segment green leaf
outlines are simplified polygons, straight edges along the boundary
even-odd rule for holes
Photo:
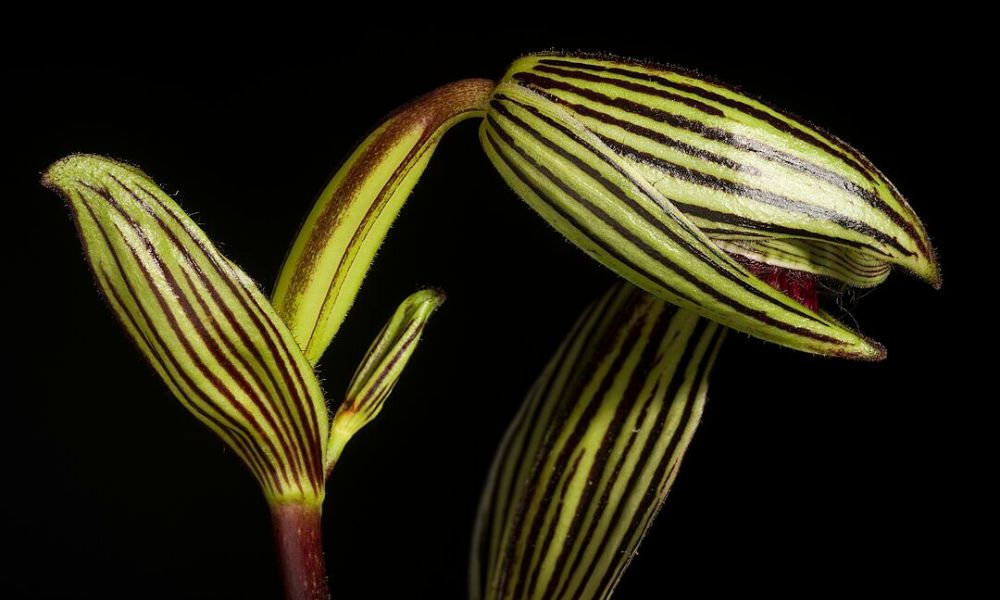
[[[290,333],[251,279],[220,253],[191,219],[143,171],[99,156],[73,155],[50,166],[42,182],[64,196],[75,220],[86,257],[104,295],[126,331],[180,402],[227,443],[258,479],[270,503],[294,502],[320,504],[324,495],[324,459],[328,425],[326,404],[314,373]]]
[[[307,357],[315,364],[333,339],[356,295],[381,243],[444,133],[459,121],[483,115],[485,102],[494,84],[488,80],[470,79],[446,85],[395,111],[362,142],[322,192],[302,227],[281,270],[272,298],[275,308],[288,325]]]
[[[331,424],[330,437],[326,459],[326,469],[328,473],[334,467],[345,445],[354,434],[374,419],[380,412],[386,399],[395,386],[418,344],[425,326],[431,315],[445,300],[444,294],[435,290],[421,290],[406,298],[372,344],[350,383],[345,399],[338,409]]]
[[[707,391],[707,380],[726,329],[687,311],[671,306],[631,286],[619,284],[583,313],[530,391],[496,454],[482,498],[473,541],[470,588],[473,600],[495,600],[513,598],[605,598],[610,595],[665,498],[702,413]]]
[[[822,313],[814,312],[757,278],[716,245],[641,174],[633,163],[624,160],[562,105],[517,83],[501,83],[496,89],[479,135],[490,159],[519,196],[576,245],[632,283],[654,295],[730,327],[773,342],[815,353],[876,360],[885,355],[882,348]]]

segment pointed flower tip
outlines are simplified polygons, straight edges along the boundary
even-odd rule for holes
[[[927,283],[936,290],[941,288],[942,282],[942,276],[940,264],[937,254],[925,233],[923,237],[924,245],[914,256],[907,260],[898,262],[897,265],[910,274]]]
[[[943,284],[943,275],[938,261],[936,258],[935,263],[935,274],[934,278],[930,282],[931,286],[936,290],[940,290]]]
[[[905,261],[900,261],[894,264],[900,270],[926,283],[936,290],[940,289],[942,285],[942,274],[939,260],[935,251],[929,244],[926,247],[926,251],[922,251]]]
[[[940,263],[935,253],[930,256],[930,267],[927,273],[922,277],[936,290],[940,290],[943,282],[943,277],[941,272]]]
[[[885,359],[887,355],[887,351],[884,345],[874,340],[863,338],[864,344],[858,347],[855,352],[848,351],[838,357],[868,362],[879,362]]]
[[[935,290],[940,290],[943,283],[943,279],[938,265],[936,261],[933,270],[926,275],[921,277],[925,281]]]
[[[808,352],[826,357],[869,362],[878,362],[886,359],[887,351],[883,344],[840,322],[835,320],[825,313],[819,313],[827,319],[831,325],[830,331],[836,336],[837,344],[821,349],[791,344],[786,345],[791,349]]]
[[[916,249],[913,256],[909,260],[899,263],[902,267],[930,285],[935,289],[940,289],[942,282],[942,276],[940,262],[936,249],[924,223],[914,215],[914,226],[915,232],[914,237]]]

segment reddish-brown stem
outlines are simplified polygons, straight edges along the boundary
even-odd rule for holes
[[[330,597],[321,538],[321,507],[308,505],[289,503],[272,506],[272,518],[277,552],[283,575],[286,600],[329,600]]]

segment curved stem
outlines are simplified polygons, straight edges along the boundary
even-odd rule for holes
[[[281,269],[272,297],[272,303],[309,360],[315,364],[335,335],[354,299],[381,243],[445,132],[460,121],[484,116],[495,83],[484,79],[467,79],[444,85],[397,109],[375,128],[345,162],[320,195],[300,230]],[[339,117],[349,121],[349,113]]]
[[[321,538],[321,506],[289,503],[272,506],[272,518],[276,547],[283,577],[286,600],[329,600],[330,596]]]

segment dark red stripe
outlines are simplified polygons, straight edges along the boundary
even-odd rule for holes
[[[578,65],[571,65],[581,70],[571,70],[539,64],[531,69],[536,72],[541,72],[568,78],[573,78],[599,84],[609,84],[619,88],[644,94],[683,104],[708,115],[716,117],[725,117],[725,113],[721,109],[692,98],[673,93],[660,89],[620,79],[604,77],[581,71],[585,67]]]
[[[510,579],[524,522],[539,479],[538,471],[542,468],[544,460],[551,454],[556,440],[551,436],[546,434],[538,448],[530,458],[530,465],[522,480],[526,482],[524,489],[520,493],[515,507],[513,496],[509,501],[511,517],[506,520],[507,528],[513,534],[507,541],[496,570],[497,576],[496,589],[502,592],[506,587]],[[581,331],[584,341],[578,354],[571,365],[561,365],[559,371],[569,369],[569,378],[559,395],[560,398],[579,396],[579,387],[573,374],[582,370],[576,366],[590,359],[591,354],[598,345],[606,325],[605,321],[611,314],[609,308],[618,305],[617,293],[609,293],[603,307],[596,308],[597,316],[590,327]],[[546,428],[547,432],[558,430],[556,423],[563,421],[571,415],[571,407],[566,407],[562,400],[557,400]],[[542,403],[547,404],[550,390],[546,389]],[[598,351],[604,351],[606,344],[601,344]],[[620,318],[613,318],[614,323],[620,322]],[[620,314],[621,310],[615,310],[614,315]],[[558,377],[549,380],[549,384]],[[512,485],[511,494],[515,491]]]
[[[654,83],[693,94],[743,112],[765,122],[783,132],[835,156],[874,185],[885,179],[866,157],[831,134],[825,134],[835,142],[835,146],[779,119],[767,112],[740,101],[723,96],[699,87],[672,81],[655,75],[583,63],[542,60],[546,64],[561,64],[585,70],[608,72]],[[922,252],[928,253],[929,249],[914,225],[876,193],[860,186],[833,172],[788,154],[775,150],[777,157],[790,166],[847,190],[887,216],[891,221],[902,229],[915,241]],[[602,83],[606,83],[634,91],[642,91],[641,86],[621,80],[556,69],[558,75],[578,78],[589,81],[593,78]],[[886,185],[890,192],[911,219],[917,218],[892,185]],[[793,121],[800,122],[808,127],[817,128],[774,108],[770,109]],[[551,67],[540,66],[533,69],[542,72],[550,72]]]
[[[870,252],[888,259],[892,258],[878,248],[862,242],[838,238],[824,234],[812,232],[807,230],[759,221],[729,213],[720,212],[697,205],[685,203],[671,198],[672,204],[687,215],[715,222],[749,229],[754,235],[763,232],[782,234],[795,238],[818,241],[827,242],[837,245],[846,246]],[[727,230],[702,230],[708,233],[733,233]]]
[[[596,303],[589,305],[549,363],[553,367],[550,376],[536,382],[529,394],[530,404],[519,410],[514,422],[510,425],[501,446],[497,452],[497,459],[500,463],[497,472],[497,479],[491,482],[493,486],[491,503],[493,516],[486,525],[491,526],[493,522],[501,522],[501,535],[514,521],[511,515],[515,507],[515,496],[521,488],[520,482],[525,479],[518,474],[526,471],[530,473],[538,454],[527,455],[531,440],[537,432],[546,430],[551,418],[557,411],[553,409],[546,420],[541,419],[542,409],[551,404],[546,400],[552,392],[552,385],[559,378],[559,374],[567,368],[563,363],[567,354],[578,342],[582,335],[588,340],[594,328],[601,320],[614,294],[609,292]],[[501,513],[498,508],[499,480],[507,464],[513,465],[511,484],[507,489],[504,507]],[[514,434],[525,420],[530,424],[515,452],[507,448],[515,442]],[[600,316],[596,321],[591,319],[596,312]],[[489,579],[489,574],[485,574],[484,588]],[[574,359],[579,359],[582,349]],[[488,559],[481,564],[489,565]],[[490,539],[488,534],[484,543]],[[496,544],[503,543],[501,538]],[[543,438],[539,445],[545,443]]]
[[[876,229],[865,223],[845,216],[830,209],[814,205],[741,183],[732,181],[669,161],[620,143],[604,136],[597,136],[615,152],[637,162],[646,164],[672,177],[690,183],[808,216],[814,219],[834,223],[843,229],[865,235],[881,243],[895,248],[901,253],[908,256],[917,254],[903,246],[896,238]]]
[[[836,156],[860,174],[870,181],[875,182],[875,178],[870,171],[870,162],[846,144],[836,146],[803,130],[797,128],[765,111],[736,99],[730,98],[700,87],[673,81],[651,74],[637,72],[625,69],[563,60],[543,59],[539,63],[562,66],[567,66],[583,70],[604,71],[649,82],[694,94],[700,97],[743,112],[767,123],[777,129],[832,155]],[[777,109],[771,109],[793,121],[802,121],[790,116]],[[730,88],[735,93],[742,93]]]
[[[90,215],[102,237],[121,275],[121,279],[148,326],[147,328],[154,336],[161,347],[166,348],[166,344],[163,340],[157,328],[152,326],[152,320],[143,306],[125,273],[121,260],[114,248],[106,231],[83,196],[79,194],[81,203]],[[222,424],[195,404],[190,403],[196,408],[196,412],[205,417],[208,421],[219,425],[221,429],[225,429],[248,438],[253,438],[242,424],[232,419],[220,411],[220,419],[226,424]],[[204,401],[209,405],[213,404],[205,394],[193,381],[170,351],[162,353],[160,360],[165,355],[171,362],[177,373],[181,375],[186,385]],[[275,488],[280,491],[285,487],[276,476],[281,474],[274,471],[260,453],[260,449],[254,444],[250,443],[251,451],[246,455],[256,458],[263,474],[268,473]],[[117,301],[124,306],[113,287],[109,286]],[[124,314],[133,319],[126,310],[117,315]],[[136,322],[132,321],[136,331],[144,330],[135,326]],[[182,389],[171,377],[177,389]],[[266,479],[258,478],[263,485]],[[96,265],[92,265],[96,275]],[[151,349],[154,347],[147,342]],[[169,370],[163,370],[169,374]]]
[[[231,326],[236,330],[242,344],[238,349],[212,317],[208,321],[214,331],[225,343],[230,356],[234,357],[244,370],[249,373],[257,387],[254,391],[241,376],[237,382],[246,395],[251,398],[267,419],[278,435],[283,447],[287,447],[293,438],[286,415],[281,415],[275,420],[268,409],[274,407],[263,401],[262,395],[269,395],[268,388],[260,377],[256,369],[252,368],[242,351],[248,349],[257,358],[259,366],[267,373],[272,385],[270,394],[279,395],[280,391],[272,372],[263,365],[259,350],[251,341],[227,306],[223,304],[214,286],[206,278],[200,269],[185,252],[185,258],[203,281],[218,306]],[[296,436],[297,443],[294,452],[290,451],[288,455],[294,463],[295,472],[297,477],[308,470],[302,463],[305,458],[300,439]],[[181,272],[192,291],[192,295],[207,315],[212,314],[207,302],[195,288],[195,282],[183,267]]]
[[[623,331],[623,327],[606,327],[598,344],[602,349],[593,355],[592,368],[582,371],[588,375],[593,373],[601,362],[609,359],[612,363],[603,374],[590,400],[582,410],[566,402],[563,418],[554,423],[554,431],[563,431],[563,424],[578,410],[580,415],[558,453],[551,469],[546,469],[544,476],[536,472],[532,478],[543,477],[548,481],[540,496],[540,506],[549,506],[553,499],[556,489],[566,470],[570,460],[598,409],[627,357],[627,349],[633,347],[641,335],[641,331],[645,323],[645,316],[640,316],[631,322],[634,307],[631,302],[628,308],[612,318],[613,323],[629,324],[628,329]],[[532,542],[540,539],[544,522],[545,511],[538,511],[527,530],[528,549],[533,550],[524,556],[515,582],[513,597],[521,598],[526,596],[533,553],[544,556],[544,545],[539,549]],[[590,382],[588,377],[581,377],[563,398],[579,398],[575,391]],[[551,452],[542,452],[540,464]],[[622,341],[620,347],[615,343],[620,337]],[[535,493],[528,493],[527,498],[532,498]]]
[[[366,405],[369,401],[372,393],[379,389],[386,376],[392,369],[406,351],[420,336],[424,327],[422,323],[410,331],[400,344],[398,338],[393,342],[393,346],[399,344],[388,363],[383,367],[379,369],[379,373],[374,381],[369,384],[367,393],[361,398],[348,399],[351,403],[356,411],[358,407]]]
[[[238,429],[228,426],[200,407],[186,398],[179,383],[165,364],[158,352],[154,348],[145,332],[125,308],[124,302],[117,290],[110,282],[111,275],[106,270],[100,278],[105,289],[111,293],[120,310],[114,311],[119,319],[126,320],[138,334],[149,349],[148,353],[142,352],[150,362],[154,361],[159,365],[168,381],[177,391],[179,401],[191,412],[217,427],[234,435],[231,439],[232,443],[236,444],[246,458],[243,462],[266,491],[274,492],[273,482],[268,473],[270,469],[265,468],[255,452],[249,451],[252,444],[246,438],[246,433]],[[179,369],[177,363],[173,361],[174,367]],[[147,321],[147,327],[152,328]]]
[[[309,423],[309,427],[304,427],[307,441],[298,440],[302,447],[310,450],[305,453],[311,472],[310,482],[316,492],[321,492],[325,481],[322,452],[322,446],[318,437],[318,424],[313,406],[303,395],[308,395],[308,388],[296,361],[292,357],[283,339],[268,314],[253,302],[254,295],[244,285],[241,279],[235,277],[228,272],[229,267],[220,265],[212,252],[194,235],[186,224],[164,203],[154,194],[140,185],[136,185],[163,209],[198,248],[240,304],[257,329],[262,332],[261,338],[265,343],[279,370],[288,393],[296,402],[299,419],[302,423]],[[141,201],[130,188],[126,188],[140,203]],[[295,427],[296,436],[301,436],[301,428]],[[291,407],[286,404],[285,408],[291,413]]]
[[[662,309],[648,337],[644,340],[640,358],[630,375],[626,388],[616,405],[613,417],[601,440],[588,479],[591,483],[585,488],[554,569],[555,576],[551,578],[549,584],[542,597],[546,599],[562,597],[562,589],[570,582],[568,577],[557,594],[557,585],[564,571],[572,574],[578,566],[600,520],[623,463],[627,460],[631,448],[645,415],[659,385],[658,379],[653,394],[646,399],[620,458],[612,468],[612,472],[599,497],[588,526],[575,553],[573,548],[593,504],[616,443],[622,436],[628,417],[639,400],[641,392],[660,357],[660,347],[678,309],[670,305],[661,305]],[[565,566],[572,555],[575,559],[567,571]],[[637,290],[636,294],[645,294]]]
[[[673,467],[677,460],[676,451],[690,422],[701,383],[706,376],[713,359],[712,348],[724,330],[720,328],[710,334],[712,341],[707,344],[707,350],[699,358],[697,370],[684,405],[683,411],[669,445],[660,456],[659,462],[650,482],[663,481],[668,469]],[[612,578],[620,573],[633,556],[628,550],[631,545],[630,540],[641,527],[643,532],[653,523],[648,513],[654,502],[662,502],[664,498],[659,496],[659,489],[648,485],[641,501],[612,556],[618,557],[622,562],[620,570],[607,569],[597,589],[609,591],[617,580]],[[681,383],[685,381],[692,354],[698,346],[708,324],[703,318],[698,323],[669,387],[665,398],[673,404]],[[629,479],[627,493],[636,488],[640,473],[651,455],[656,442],[666,423],[670,406],[665,406],[662,412],[662,418],[648,440],[644,452],[645,459],[636,468]],[[610,541],[611,528],[607,530],[598,548],[607,548]],[[579,598],[579,589],[574,598]],[[620,502],[619,509],[624,506]],[[616,516],[621,514],[616,510]]]
[[[181,252],[184,259],[195,272],[211,295],[215,305],[222,311],[227,321],[236,332],[242,345],[238,349],[217,324],[205,300],[198,292],[193,281],[185,270],[180,269],[192,290],[192,294],[210,317],[210,322],[219,335],[228,345],[229,354],[237,359],[243,367],[253,378],[262,393],[267,393],[267,387],[260,378],[256,369],[252,369],[242,351],[249,350],[259,366],[268,376],[274,395],[282,401],[276,404],[283,414],[274,420],[269,409],[274,408],[246,385],[242,377],[238,377],[241,387],[267,419],[271,426],[279,436],[282,446],[287,450],[294,439],[295,451],[287,454],[295,463],[296,478],[308,471],[311,465],[303,465],[303,460],[308,464],[309,456],[299,430],[291,424],[292,412],[271,369],[267,368],[267,364],[257,344],[251,341],[249,335],[228,305],[220,295],[215,283],[204,272],[172,229],[167,226],[158,214],[129,187],[112,175],[112,179],[127,193],[131,196],[146,213],[155,220],[161,229]],[[258,333],[262,338],[267,334],[258,328]]]
[[[146,282],[146,286],[154,295],[174,334],[181,343],[190,361],[207,381],[214,387],[260,436],[274,458],[278,472],[285,481],[289,484],[288,472],[292,468],[281,460],[282,456],[253,414],[237,400],[232,393],[207,366],[198,355],[180,326],[168,303],[156,285],[149,270],[139,257],[138,253],[127,240],[122,232],[122,240],[129,250]],[[155,260],[166,278],[168,285],[175,291],[177,300],[209,350],[219,359],[217,355],[220,350],[204,329],[204,324],[197,318],[189,301],[183,294],[172,274],[162,262],[151,243],[138,225],[118,204],[111,195],[96,189],[84,182],[80,183],[108,202],[108,206],[117,211],[126,221],[146,247],[148,255]],[[117,259],[118,251],[108,241],[108,246]],[[120,269],[125,280],[127,271]]]
[[[211,295],[215,305],[222,311],[227,321],[235,330],[243,346],[237,348],[216,321],[205,299],[198,291],[186,270],[180,269],[195,298],[208,316],[208,322],[227,346],[228,356],[233,356],[255,381],[260,393],[253,389],[241,374],[232,367],[228,357],[212,352],[258,409],[278,436],[282,447],[292,461],[296,479],[308,470],[303,464],[308,458],[301,435],[296,428],[291,427],[288,421],[291,417],[291,412],[280,393],[280,389],[272,371],[268,369],[257,345],[253,343],[239,321],[219,293],[214,282],[209,279],[178,237],[148,205],[129,187],[112,175],[112,179],[137,202],[144,211],[155,220],[160,228],[180,251],[180,255],[195,272]],[[258,375],[257,370],[252,368],[244,355],[244,350],[249,350],[270,380],[274,394],[283,400],[278,406],[283,408],[284,417],[271,413],[275,407],[260,394],[267,394],[267,387]],[[290,450],[295,444],[295,451]]]

